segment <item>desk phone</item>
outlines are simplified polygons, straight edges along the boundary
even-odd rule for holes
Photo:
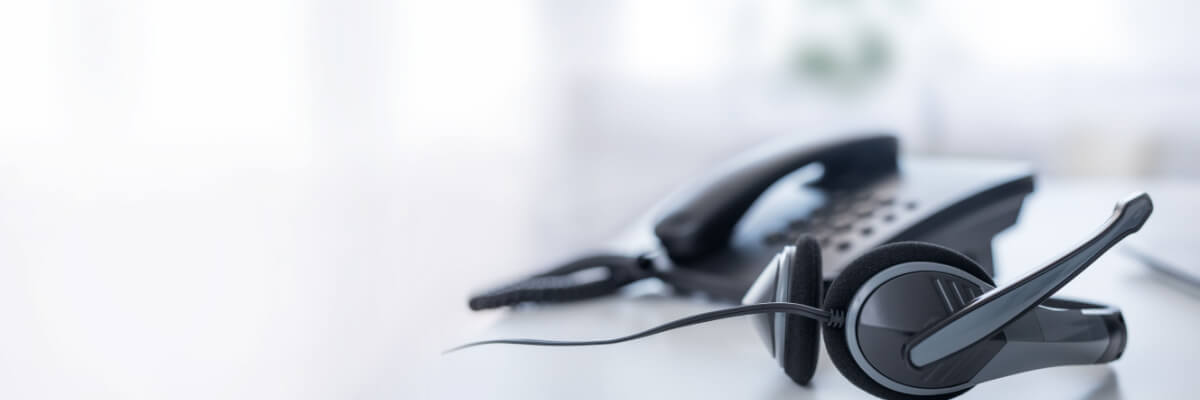
[[[975,260],[991,275],[993,271],[991,243],[993,236],[1016,222],[1024,199],[1034,189],[1031,167],[1021,162],[917,156],[900,157],[897,138],[886,134],[862,134],[825,140],[796,137],[779,138],[735,157],[709,174],[667,197],[615,238],[530,277],[477,294],[470,299],[469,307],[478,310],[531,302],[559,302],[585,299],[610,294],[631,282],[656,277],[680,293],[704,295],[722,301],[739,302],[775,254],[804,234],[818,239],[826,282],[836,278],[846,264],[866,251],[890,242],[916,240],[950,247]]]

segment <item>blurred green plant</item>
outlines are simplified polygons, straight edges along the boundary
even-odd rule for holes
[[[788,69],[801,81],[820,89],[847,95],[863,94],[887,78],[896,66],[899,56],[898,39],[893,33],[894,16],[910,13],[915,6],[912,1],[900,0],[883,2],[840,0],[803,0],[801,9],[806,15],[798,19],[801,24],[816,19],[814,15],[839,22],[823,29],[811,30],[802,29],[791,52]],[[886,2],[885,7],[875,7],[868,11],[869,5],[879,5]]]

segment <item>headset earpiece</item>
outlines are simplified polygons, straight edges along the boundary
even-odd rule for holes
[[[823,284],[820,247],[816,240],[804,235],[792,246],[786,246],[770,261],[743,300],[743,304],[784,303],[796,304],[820,309]],[[753,322],[768,351],[776,360],[790,378],[798,384],[806,385],[814,374],[819,353],[819,322],[807,317],[785,313],[772,313],[755,316]]]
[[[941,265],[992,286],[992,280],[977,263],[959,252],[933,244],[917,242],[901,242],[878,247],[861,256],[846,267],[828,289],[823,302],[823,309],[847,311],[846,325],[852,322],[850,307],[860,290],[868,281],[898,266],[912,265],[916,263]],[[912,398],[913,394],[898,391],[881,384],[866,371],[859,364],[848,340],[846,329],[854,329],[848,326],[838,327],[826,326],[822,332],[829,356],[843,376],[860,388],[876,396],[889,399]],[[935,389],[920,397],[935,398],[949,398],[957,396],[971,387],[939,392]],[[931,311],[922,323],[931,324],[946,315],[950,312],[940,307]],[[888,312],[883,315],[872,313],[879,317],[914,318],[913,312],[919,315],[922,310],[909,309],[908,315]],[[897,361],[902,357],[901,347],[896,346],[894,351]],[[917,290],[913,295],[920,293],[934,293],[930,290]],[[861,314],[865,310],[853,310]],[[929,280],[928,285],[937,285]],[[906,302],[915,299],[900,299]],[[861,343],[853,343],[857,348]],[[874,345],[887,345],[882,342]]]
[[[819,322],[812,319],[794,315],[780,313],[774,315],[777,320],[783,318],[782,335],[776,337],[775,355],[788,376],[798,384],[805,385],[810,381],[815,371],[820,350],[819,343],[820,339]],[[823,283],[821,254],[818,242],[813,238],[806,236],[798,240],[795,246],[795,252],[787,266],[780,266],[790,269],[790,273],[780,273],[778,287],[788,288],[784,297],[777,297],[775,301],[801,304],[820,307],[821,303]]]

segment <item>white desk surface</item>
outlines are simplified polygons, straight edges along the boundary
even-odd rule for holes
[[[824,353],[810,387],[795,386],[768,355],[746,319],[731,319],[676,331],[625,344],[578,348],[551,348],[501,345],[482,347],[435,358],[414,376],[412,388],[422,398],[584,398],[799,399],[859,398],[868,396],[841,377]],[[983,384],[961,397],[967,399],[1053,398],[1057,399],[1188,398],[1200,391],[1196,362],[1200,360],[1200,343],[1195,340],[1200,324],[1200,292],[1180,286],[1140,265],[1117,247],[1064,289],[1061,294],[1119,305],[1127,321],[1131,338],[1123,358],[1109,365],[1049,368]],[[1142,185],[1075,181],[1044,184],[1027,202],[1018,226],[1002,234],[995,242],[1001,283],[1072,245],[1100,225],[1109,214],[1113,202],[1132,190],[1148,189],[1158,203],[1197,198],[1195,187],[1172,185]],[[723,306],[702,301],[659,295],[653,285],[644,285],[628,295],[578,303],[479,314],[480,319],[497,318],[487,329],[445,339],[445,347],[468,340],[513,337],[564,339],[608,338],[634,332],[672,319]],[[1145,229],[1154,229],[1153,216]]]

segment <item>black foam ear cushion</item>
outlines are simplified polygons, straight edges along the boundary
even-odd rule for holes
[[[805,385],[811,380],[816,368],[819,352],[819,325],[817,321],[799,316],[788,316],[783,338],[786,342],[784,346],[782,365],[786,374],[798,384]],[[779,282],[790,286],[789,298],[778,300],[788,302],[820,307],[823,284],[820,246],[816,240],[806,236],[798,240],[791,270],[791,282]]]
[[[933,262],[959,268],[990,284],[994,283],[981,266],[963,254],[948,248],[928,243],[916,242],[900,242],[879,247],[861,256],[848,265],[828,289],[823,305],[826,310],[846,310],[860,287],[876,274],[886,269],[903,263],[919,261]],[[843,376],[860,388],[876,396],[887,399],[948,399],[966,392],[969,388],[956,392],[930,396],[916,396],[892,390],[875,381],[860,368],[850,352],[843,327],[824,326],[823,333],[827,351],[831,359]]]

